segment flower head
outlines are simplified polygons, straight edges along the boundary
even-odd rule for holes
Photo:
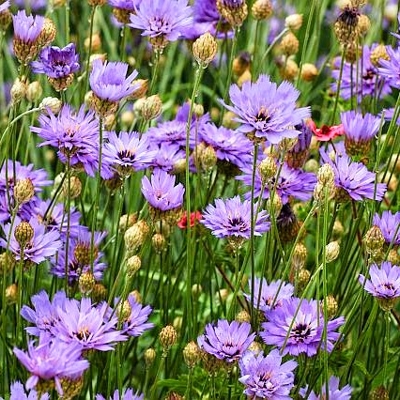
[[[50,396],[46,393],[39,396],[37,392],[34,390],[32,390],[27,394],[26,395],[24,387],[21,382],[17,381],[16,381],[11,384],[10,389],[10,399],[8,400],[50,400]],[[4,400],[4,399],[0,397],[0,400]]]
[[[27,389],[34,389],[40,380],[49,381],[54,381],[57,392],[61,395],[63,394],[60,378],[75,378],[81,376],[84,370],[89,367],[89,361],[82,359],[81,353],[82,348],[76,343],[65,343],[55,338],[51,338],[46,334],[42,334],[36,346],[34,341],[29,341],[28,346],[27,353],[17,348],[13,350],[15,355],[28,371],[31,375],[25,385]]]
[[[228,199],[215,199],[215,206],[209,204],[203,213],[203,217],[200,222],[212,231],[213,235],[219,238],[232,237],[232,236],[240,238],[249,239],[251,232],[251,207],[254,207],[250,200],[245,200],[242,202],[239,196]],[[270,228],[269,217],[266,211],[260,211],[256,216],[254,224],[254,236],[260,236]]]
[[[294,385],[294,375],[293,370],[297,367],[297,363],[292,360],[282,363],[282,357],[277,349],[273,349],[266,357],[262,351],[256,355],[251,351],[247,351],[239,361],[239,365],[241,376],[239,380],[245,387],[244,393],[251,399],[287,400],[291,400],[290,391]]]
[[[335,377],[336,376],[331,376],[328,383],[329,399],[336,400],[351,400],[351,395],[352,389],[350,385],[346,385],[339,390],[339,378]],[[307,398],[309,400],[322,400],[328,397],[326,394],[326,384],[324,383],[321,388],[321,393],[322,394],[318,395],[313,391],[307,395],[308,390],[305,388],[300,389],[299,393],[303,398]]]
[[[175,186],[176,177],[162,170],[158,169],[153,172],[150,180],[146,176],[142,178],[142,193],[151,206],[156,209],[163,211],[173,210],[182,206],[183,201],[184,189],[183,185],[179,183]]]
[[[136,14],[130,15],[130,26],[137,29],[142,30],[142,36],[149,36],[150,42],[156,49],[161,50],[165,47],[168,42],[176,41],[182,34],[185,28],[192,24],[192,9],[188,4],[188,0],[154,0],[150,2],[142,1],[136,10]]]
[[[400,212],[393,213],[388,210],[383,211],[381,216],[376,213],[373,217],[373,225],[378,226],[382,233],[387,244],[400,245]]]
[[[343,316],[326,322],[326,346],[323,338],[324,322],[324,318],[319,307],[319,303],[315,300],[309,300],[294,298],[288,300],[284,300],[281,306],[271,310],[266,313],[268,321],[262,324],[263,330],[260,335],[266,344],[277,346],[281,351],[281,355],[289,354],[297,356],[303,352],[310,357],[316,354],[320,347],[329,352],[333,351],[334,343],[339,339],[340,335],[336,330],[345,322]]]
[[[394,49],[388,45],[386,48],[389,60],[381,59],[379,61],[381,67],[378,70],[378,74],[385,79],[386,79],[389,85],[395,88],[400,88],[400,80],[398,72],[397,72],[400,67],[400,51],[398,48]]]
[[[99,126],[99,121],[95,117],[94,113],[90,111],[86,113],[83,105],[77,113],[70,105],[64,105],[58,115],[53,114],[52,110],[48,110],[48,115],[41,114],[39,118],[40,127],[31,127],[31,131],[37,133],[45,141],[38,146],[50,145],[58,149],[58,156],[61,162],[65,163],[69,162],[70,166],[83,167],[88,175],[93,176],[98,167],[98,152],[99,142],[98,138]]]
[[[293,295],[294,291],[294,287],[289,283],[282,282],[282,280],[272,281],[269,285],[265,278],[261,279],[256,277],[254,280],[253,296],[250,294],[244,294],[245,298],[249,301],[253,300],[253,307],[262,311],[266,312],[272,308],[277,307],[281,305],[283,300],[290,299]],[[250,278],[248,284],[251,292],[252,288],[252,279]]]
[[[255,333],[250,333],[251,329],[251,325],[248,322],[240,323],[236,321],[229,322],[225,320],[218,320],[217,325],[207,324],[205,328],[205,334],[198,337],[197,341],[200,348],[210,354],[221,360],[231,363],[239,360],[244,353],[255,338]]]
[[[310,112],[309,108],[296,108],[296,101],[300,94],[291,83],[285,81],[278,85],[270,81],[270,77],[266,75],[261,75],[256,82],[245,82],[240,89],[236,84],[232,85],[229,91],[231,101],[234,106],[230,106],[221,101],[221,103],[228,109],[238,116],[234,119],[242,124],[237,130],[246,134],[253,134],[255,138],[268,140],[271,144],[277,144],[284,138],[295,138],[301,133],[293,127],[300,124],[302,120],[310,116]]]

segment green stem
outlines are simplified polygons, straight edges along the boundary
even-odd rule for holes
[[[84,97],[89,88],[90,62],[92,47],[92,40],[94,25],[94,20],[96,9],[96,5],[92,7],[90,17],[89,39],[89,45],[87,58],[86,62],[85,77],[85,83],[83,87],[84,89],[84,93],[80,96]]]

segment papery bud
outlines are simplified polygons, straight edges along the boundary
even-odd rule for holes
[[[96,283],[93,288],[90,294],[91,294],[91,298],[96,302],[100,302],[106,300],[107,296],[107,288],[101,283]]]
[[[85,49],[88,53],[89,50],[90,45],[91,46],[91,50],[90,51],[95,53],[101,50],[102,44],[101,38],[99,34],[100,33],[95,33],[92,35],[92,39],[90,44],[90,39],[88,36],[84,41],[84,45]]]
[[[344,233],[344,228],[342,224],[339,220],[335,220],[333,227],[333,228],[332,232],[334,240],[342,237]]]
[[[148,348],[144,353],[144,359],[146,367],[146,369],[147,369],[152,366],[152,365],[154,362],[156,357],[156,353],[154,349],[155,348]]]
[[[171,347],[176,343],[178,337],[176,329],[171,325],[168,325],[163,328],[162,329],[159,334],[159,339],[164,351],[164,352],[168,352]]]
[[[0,13],[0,30],[2,31],[6,31],[6,30],[11,23],[12,21],[12,14],[9,9],[6,9],[1,12]]]
[[[390,60],[390,58],[387,52],[386,47],[385,45],[381,44],[377,46],[371,51],[370,56],[370,60],[372,64],[376,67],[380,67],[380,60]]]
[[[18,103],[26,96],[27,86],[24,80],[17,78],[14,82],[11,88],[10,93],[11,99],[13,104],[17,104]]]
[[[202,152],[200,157],[202,168],[205,172],[210,170],[216,165],[217,161],[217,155],[215,149],[210,145],[209,145]]]
[[[162,233],[155,233],[152,237],[152,243],[153,249],[157,252],[155,253],[160,253],[166,249],[167,247],[167,241],[165,237]]]
[[[141,267],[141,260],[139,256],[135,255],[130,257],[129,257],[126,262],[127,274],[129,278],[133,277],[139,270]]]
[[[317,160],[313,159],[308,159],[304,166],[304,171],[308,172],[317,173],[319,169],[319,164]]]
[[[216,298],[219,302],[224,303],[226,302],[229,296],[229,291],[227,289],[223,288],[216,293]]]
[[[303,23],[303,15],[301,14],[291,14],[285,18],[285,27],[293,31],[296,31],[300,29]]]
[[[309,63],[305,63],[302,65],[301,72],[301,79],[307,82],[310,82],[314,80],[318,75],[318,71],[317,67],[313,64]]]
[[[7,304],[13,304],[17,303],[19,294],[18,287],[15,283],[13,283],[5,289],[5,296]]]
[[[125,244],[127,251],[131,252],[135,252],[144,242],[149,232],[149,228],[146,222],[142,220],[140,220],[132,226],[125,231],[124,238]]]
[[[135,88],[135,90],[128,96],[128,100],[136,100],[144,97],[146,94],[148,90],[149,85],[148,84],[148,80],[146,79],[137,79],[132,82],[132,84]]]
[[[10,252],[5,252],[0,254],[0,273],[1,275],[6,274],[12,271],[15,265],[16,261],[12,253]]]
[[[273,12],[273,8],[270,0],[256,0],[253,4],[251,11],[253,18],[257,20],[263,20],[267,19],[271,16]]]
[[[233,27],[240,27],[243,23],[247,16],[248,12],[247,5],[245,0],[238,0],[234,2],[229,2],[225,0],[217,0],[216,5],[217,5],[217,9],[221,16]]]
[[[200,360],[201,356],[201,352],[199,347],[196,342],[192,341],[187,344],[183,350],[183,357],[185,362],[189,369],[193,368]]]
[[[26,245],[33,239],[34,235],[34,231],[33,227],[28,223],[30,222],[22,221],[16,227],[14,232],[14,236],[21,248],[25,248]]]
[[[298,271],[297,276],[297,285],[300,291],[304,289],[306,287],[310,280],[311,274],[307,269],[303,268],[302,268]]]
[[[274,158],[269,156],[267,156],[259,163],[258,168],[261,178],[263,182],[267,182],[271,180],[271,179],[275,177],[278,169],[276,162]]]
[[[328,319],[331,319],[336,316],[338,309],[338,304],[334,296],[333,295],[329,295],[326,297],[326,301],[327,315]],[[321,301],[321,311],[324,312],[324,301]]]
[[[53,97],[45,97],[41,102],[38,107],[45,112],[48,108],[53,114],[57,114],[60,110],[62,106],[62,102],[58,99]]]
[[[90,271],[86,271],[81,274],[79,278],[79,289],[81,293],[85,295],[90,294],[94,287],[96,282],[93,273]]]
[[[141,293],[137,290],[134,290],[129,293],[129,296],[133,297],[134,301],[139,304],[143,303],[142,302],[142,297]]]
[[[26,97],[29,102],[33,103],[39,100],[42,95],[43,91],[41,84],[37,81],[33,81],[35,82],[30,83],[27,88],[26,91]]]
[[[64,377],[60,379],[60,383],[62,390],[63,394],[62,399],[73,399],[78,396],[81,392],[84,385],[84,381],[83,374],[82,376],[76,379],[68,378]]]
[[[91,6],[101,6],[105,4],[106,4],[107,0],[87,0],[88,4]]]
[[[68,199],[66,198],[74,199],[78,198],[80,196],[82,189],[82,184],[78,176],[74,175],[70,176],[70,183],[68,183],[68,179],[66,179],[63,183],[62,189],[60,193],[60,198],[63,199]]]
[[[295,35],[291,32],[288,32],[283,38],[279,46],[282,53],[286,55],[287,56],[293,55],[297,53],[299,49],[299,41]]]
[[[182,328],[183,320],[182,316],[176,316],[173,321],[173,322],[172,326],[177,330],[178,333]]]
[[[336,241],[335,241],[328,243],[326,246],[325,254],[326,256],[326,263],[329,263],[335,260],[336,260],[339,255],[340,251],[340,246],[338,242]]]
[[[400,255],[397,249],[393,249],[393,247],[389,252],[387,259],[387,261],[391,262],[394,265],[400,265]]]
[[[133,111],[129,110],[122,112],[120,118],[120,122],[123,127],[127,130],[132,126],[135,121],[135,115]]]
[[[238,126],[238,122],[234,120],[237,118],[236,114],[235,114],[231,111],[226,111],[223,117],[222,124],[225,127],[229,129],[234,129]]]
[[[132,308],[128,300],[124,300],[118,305],[117,310],[118,317],[120,321],[127,321],[130,316],[132,312]]]
[[[298,75],[299,69],[298,64],[293,60],[289,58],[286,61],[283,65],[279,70],[280,74],[282,78],[289,81],[293,81]]]
[[[389,400],[389,393],[387,389],[382,385],[381,385],[372,390],[369,395],[368,399],[371,400]]]
[[[333,169],[331,165],[326,163],[321,166],[318,171],[317,177],[318,183],[322,184],[323,185],[330,185],[334,184],[335,174]]]
[[[377,226],[372,226],[367,232],[364,237],[363,241],[367,252],[369,254],[373,261],[382,261],[384,254],[383,247],[385,243],[385,239],[380,228]]]
[[[57,32],[56,26],[52,20],[48,18],[45,18],[43,26],[38,38],[38,42],[41,47],[45,47],[51,44],[54,40],[56,36]]]
[[[202,117],[204,114],[204,106],[202,104],[198,104],[196,102],[193,106],[193,114],[198,118]]]
[[[361,14],[359,17],[358,21],[357,28],[359,35],[364,36],[367,34],[371,26],[371,22],[368,16],[366,15]]]
[[[251,321],[251,317],[249,313],[247,311],[243,310],[236,315],[235,320],[239,322],[246,322],[250,323]]]
[[[125,214],[120,217],[119,224],[119,232],[123,233],[130,227],[134,225],[137,221],[137,213],[134,213],[130,214]]]
[[[304,268],[306,261],[308,252],[306,246],[302,243],[297,243],[294,249],[291,263],[294,268],[299,269]]]
[[[35,189],[31,179],[30,178],[26,178],[24,179],[17,180],[17,181],[13,189],[13,194],[17,204],[22,204],[30,201],[33,197],[35,193]]]
[[[211,61],[215,58],[217,51],[217,43],[214,37],[208,32],[206,32],[197,39],[195,41],[192,47],[193,55],[196,60],[201,67],[206,68]]]
[[[157,95],[153,95],[143,100],[142,107],[141,105],[140,113],[142,117],[145,121],[149,121],[156,118],[161,114],[162,110],[162,102],[159,96]]]
[[[251,57],[250,53],[246,52],[242,52],[233,60],[232,69],[233,73],[237,76],[241,76],[246,70],[250,69],[251,63]]]
[[[277,192],[275,192],[273,197],[270,197],[267,199],[266,208],[271,215],[275,215],[275,217],[278,217],[282,209],[283,205],[282,200],[280,196]]]

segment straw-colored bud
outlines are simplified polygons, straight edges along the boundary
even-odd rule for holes
[[[57,32],[56,26],[52,20],[46,17],[41,31],[38,38],[38,42],[41,47],[45,47],[51,44],[54,40],[56,36]]]
[[[174,319],[172,324],[173,326],[177,331],[177,332],[181,331],[183,322],[183,320],[182,316],[176,316]]]
[[[385,239],[381,230],[378,226],[374,225],[369,229],[365,235],[364,239],[364,243],[368,252],[371,252],[376,250],[380,250],[382,249],[385,242]]]
[[[400,255],[397,249],[393,249],[393,247],[389,252],[387,259],[387,261],[388,261],[395,265],[400,265]]]
[[[84,385],[84,379],[83,374],[82,376],[76,379],[68,378],[64,377],[60,378],[60,382],[63,394],[62,399],[72,399],[77,398],[81,392]]]
[[[198,104],[196,102],[193,106],[193,114],[198,118],[202,117],[204,114],[204,106],[202,104]]]
[[[149,121],[156,118],[161,114],[162,110],[162,103],[161,99],[158,95],[154,95],[145,99],[142,105],[141,111],[141,115],[144,120]]]
[[[278,217],[282,209],[283,205],[281,197],[277,192],[275,192],[273,198],[270,197],[267,199],[266,208],[270,214],[271,215],[275,215],[275,217]]]
[[[128,99],[131,100],[136,100],[145,96],[148,90],[149,84],[147,79],[136,79],[138,80],[134,80],[132,84],[135,88],[135,90],[129,95]]]
[[[218,46],[216,40],[208,31],[196,39],[192,47],[193,55],[196,60],[201,67],[206,68],[211,61],[215,58],[217,51]]]
[[[328,295],[326,298],[326,303],[327,315],[328,319],[330,319],[336,316],[338,309],[338,304],[334,296],[332,295]],[[321,301],[321,311],[324,312],[324,301]]]
[[[192,296],[195,298],[199,298],[200,296],[203,292],[202,286],[199,284],[194,284],[193,283],[191,293],[192,291]]]
[[[372,390],[369,395],[369,400],[389,400],[389,393],[387,389],[383,386],[381,385]]]
[[[227,111],[224,115],[223,117],[222,124],[225,127],[229,129],[234,129],[238,126],[238,122],[234,119],[237,118],[236,114],[235,114],[231,111]]]
[[[61,198],[64,199],[70,198],[71,199],[75,199],[79,197],[82,191],[82,184],[79,177],[73,174],[70,178],[70,182],[68,185],[68,180],[66,179],[63,183],[62,189],[60,195]]]
[[[278,168],[276,162],[274,158],[269,156],[266,156],[260,163],[258,167],[258,168],[262,181],[267,182],[274,178],[277,172]]]
[[[297,284],[300,290],[301,290],[306,287],[306,286],[310,280],[311,274],[307,269],[303,268],[302,268],[298,271],[297,278]]]
[[[339,255],[340,251],[340,246],[338,242],[336,241],[335,241],[328,243],[326,246],[325,255],[326,253],[326,263],[329,263],[335,260],[336,260]]]
[[[141,267],[141,260],[139,256],[135,255],[130,257],[129,257],[126,262],[127,273],[128,277],[132,277],[138,272]]]
[[[186,168],[186,160],[184,159],[180,159],[176,161],[173,166],[173,174],[177,174],[185,172]]]
[[[285,27],[293,31],[296,31],[300,29],[303,23],[303,15],[301,14],[292,14],[288,16],[287,16],[285,20]]]
[[[251,322],[251,318],[250,314],[246,311],[244,310],[242,310],[236,315],[235,320],[239,322],[246,322],[250,323]]]
[[[321,166],[318,171],[317,177],[318,183],[322,184],[323,185],[332,185],[334,184],[335,174],[333,169],[331,165],[327,163]]]
[[[32,226],[27,222],[25,221],[21,221],[16,227],[14,232],[14,236],[21,248],[23,248],[33,239],[34,235],[34,230]]]
[[[171,325],[166,325],[168,326],[163,327],[159,334],[159,339],[165,353],[166,352],[176,343],[178,337],[176,329]]]
[[[0,254],[0,274],[5,274],[12,271],[14,267],[16,262],[14,257],[12,253],[8,252],[5,252]]]
[[[11,88],[10,92],[12,103],[15,104],[19,103],[26,95],[27,87],[27,85],[25,81],[18,78],[14,81],[14,82]]]
[[[192,341],[187,344],[183,350],[183,357],[185,362],[189,369],[192,368],[200,361],[201,357],[201,352],[196,342]]]
[[[167,241],[165,237],[162,233],[155,233],[152,237],[152,246],[156,253],[160,253],[164,251],[167,247]]]
[[[8,304],[13,304],[17,302],[18,298],[18,286],[14,283],[13,283],[5,289],[5,294],[6,300]]]
[[[89,51],[89,47],[91,46],[91,52],[95,52],[93,53],[99,52],[102,46],[102,43],[101,38],[99,33],[95,33],[92,35],[92,39],[90,44],[90,39],[88,36],[84,41],[84,47],[86,51]]]
[[[296,36],[292,32],[288,32],[282,39],[279,47],[283,54],[287,56],[293,55],[297,53],[299,49],[299,41]]]
[[[34,81],[27,86],[26,93],[26,97],[29,102],[33,103],[37,101],[41,98],[43,91],[41,84],[37,81]]]
[[[147,369],[152,366],[152,365],[154,362],[156,357],[156,353],[154,349],[155,348],[148,348],[144,353],[144,359],[146,367],[146,369]]]
[[[53,114],[57,114],[60,110],[62,106],[62,103],[60,99],[53,97],[44,97],[39,105],[39,107],[42,111],[46,111],[49,109]]]
[[[142,297],[141,293],[137,290],[134,290],[129,293],[129,296],[132,296],[135,302],[139,304],[142,303]]]
[[[80,292],[84,295],[90,294],[94,287],[96,283],[95,278],[92,272],[90,271],[86,271],[81,274],[79,278],[79,288]]]
[[[92,261],[96,259],[98,255],[98,250],[96,246],[93,247],[93,253],[91,250],[91,246],[84,242],[78,242],[74,249],[73,253],[76,260],[79,264],[84,265],[89,265],[93,262]]]
[[[149,228],[146,222],[142,220],[140,220],[125,231],[124,238],[126,249],[130,252],[134,252],[143,244],[146,237],[149,232]]]
[[[2,31],[6,31],[9,25],[11,24],[12,20],[12,14],[9,9],[3,10],[5,11],[0,12],[0,30]]]
[[[248,12],[247,5],[245,0],[241,0],[237,1],[233,5],[229,5],[225,0],[217,0],[216,5],[217,5],[217,9],[220,15],[233,27],[240,27],[243,23],[247,16]]]
[[[372,64],[376,67],[380,67],[380,60],[385,60],[389,61],[390,59],[386,49],[386,45],[380,44],[377,46],[371,51],[370,56],[370,60]]]
[[[256,0],[253,5],[251,11],[251,13],[254,19],[259,20],[263,20],[267,19],[271,16],[273,12],[273,8],[270,0]]]
[[[297,243],[293,251],[292,261],[291,263],[294,268],[299,269],[304,268],[306,261],[308,252],[306,246],[302,243]]]
[[[91,293],[91,298],[96,302],[100,302],[107,299],[107,288],[101,283],[96,283],[93,288]]]
[[[123,233],[130,227],[134,225],[137,221],[137,213],[133,213],[131,214],[125,214],[120,217],[119,222],[119,230],[122,234]]]
[[[132,308],[128,300],[124,300],[118,305],[117,309],[117,313],[120,321],[127,321],[131,315],[132,311]]]
[[[310,82],[314,80],[318,75],[318,71],[317,67],[313,64],[309,63],[305,63],[302,65],[301,72],[301,79],[307,82]]]
[[[217,161],[217,155],[215,149],[210,145],[206,147],[205,147],[200,156],[201,165],[203,170],[205,171],[209,171],[216,165]]]
[[[33,198],[35,191],[35,189],[31,179],[30,178],[26,178],[24,179],[17,180],[17,181],[13,189],[13,191],[14,197],[17,203],[18,204],[22,204],[28,202]]]
[[[332,233],[334,239],[340,238],[342,237],[344,233],[344,229],[343,225],[339,220],[335,220],[333,227]]]
[[[246,82],[250,82],[252,78],[252,75],[250,69],[246,69],[239,77],[237,81],[237,84],[240,88]]]
[[[295,61],[291,59],[287,59],[287,61],[280,67],[279,71],[282,78],[289,81],[293,81],[298,75],[299,69],[298,65]]]
[[[246,52],[242,52],[233,60],[232,69],[233,73],[238,77],[242,75],[246,70],[250,69],[251,63],[251,57],[250,53]]]
[[[358,33],[362,36],[365,36],[368,32],[371,26],[371,22],[368,16],[363,14],[362,13],[359,17],[358,21],[357,26]]]
[[[319,164],[317,160],[313,159],[308,159],[304,166],[304,170],[307,172],[317,173],[319,169]]]
[[[253,341],[248,348],[248,350],[257,355],[262,351],[263,351],[263,347],[262,346],[259,342]]]

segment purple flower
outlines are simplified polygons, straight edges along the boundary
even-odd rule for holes
[[[361,201],[365,199],[371,199],[381,201],[386,191],[386,184],[382,183],[376,183],[377,178],[375,173],[369,171],[365,165],[358,162],[354,162],[344,153],[344,149],[338,143],[335,144],[336,152],[334,161],[332,161],[327,152],[321,148],[320,150],[320,154],[323,161],[331,165],[335,174],[335,186],[340,190],[339,195],[339,199],[343,195],[357,201]]]
[[[129,133],[125,132],[120,132],[118,135],[113,131],[107,133],[107,140],[103,148],[103,162],[105,167],[112,171],[108,174],[105,170],[102,175],[107,175],[106,178],[110,178],[113,174],[115,172],[124,177],[130,176],[133,172],[145,169],[152,163],[158,151],[150,147],[150,143],[146,135],[141,138],[137,132],[133,132]]]
[[[152,165],[154,168],[158,168],[170,173],[172,173],[176,170],[176,166],[180,164],[182,160],[185,161],[186,155],[184,150],[178,146],[173,144],[167,143],[162,143],[158,146],[158,150],[156,151],[156,155],[153,161]]]
[[[114,391],[113,396],[108,399],[110,400],[144,400],[144,394],[139,394],[137,391],[135,395],[132,389],[128,388],[123,390],[121,396],[118,389]],[[106,398],[99,394],[96,395],[96,400],[106,400]]]
[[[359,277],[359,281],[368,293],[377,298],[390,300],[397,299],[400,295],[400,267],[395,265],[387,261],[383,261],[380,267],[376,264],[372,264],[369,271],[370,277],[369,281],[364,275],[360,274]]]
[[[253,295],[244,293],[244,297],[249,301],[253,301],[253,307],[262,311],[266,312],[273,308],[277,307],[281,305],[283,300],[290,299],[293,295],[294,291],[294,287],[289,283],[282,282],[282,280],[272,281],[269,285],[265,278],[254,278],[254,288]],[[249,288],[251,293],[252,287],[252,280],[250,277],[249,282]]]
[[[26,395],[24,387],[21,382],[17,381],[13,383],[12,383],[10,387],[11,394],[9,400],[50,400],[50,398],[47,393],[43,394],[41,394],[39,398],[36,390],[32,390],[27,394]],[[0,400],[4,400],[1,396]]]
[[[35,217],[31,217],[29,221],[29,232],[26,232],[26,226],[20,218],[16,217],[12,227],[10,222],[3,227],[5,238],[0,238],[0,246],[9,249],[13,254],[16,260],[21,260],[21,254],[23,251],[23,259],[31,262],[37,264],[56,254],[56,253],[61,246],[60,235],[57,231],[46,232],[45,226],[38,221]],[[22,232],[18,232],[20,228]],[[27,241],[24,243],[25,237]],[[19,239],[17,241],[16,235]]]
[[[143,31],[141,36],[149,36],[151,44],[157,48],[162,49],[168,42],[175,41],[181,36],[185,28],[192,24],[192,9],[188,4],[188,0],[154,0],[150,2],[142,1],[135,13],[130,16],[130,22],[129,26]]]
[[[27,353],[15,347],[13,351],[15,355],[28,371],[31,375],[25,385],[27,389],[34,389],[41,379],[45,381],[49,380],[54,381],[57,392],[61,395],[63,394],[60,378],[70,378],[75,379],[81,376],[84,370],[89,367],[89,362],[81,358],[81,347],[76,343],[65,343],[55,338],[50,338],[46,335],[41,335],[37,347],[34,340],[28,343],[28,349]]]
[[[30,0],[29,3],[30,8],[35,11],[42,9],[47,7],[48,3],[48,0]],[[26,0],[14,0],[15,5],[19,7],[20,8],[26,8]]]
[[[328,397],[326,394],[326,384],[324,383],[321,388],[321,393],[322,394],[318,395],[313,391],[307,395],[308,387],[300,389],[299,394],[304,398],[310,400],[322,400],[328,398],[334,400],[351,400],[351,395],[352,389],[350,385],[346,385],[339,390],[339,378],[335,377],[336,376],[331,376],[328,383]]]
[[[390,46],[386,46],[387,53],[389,57],[389,61],[382,58],[379,61],[381,67],[378,70],[379,75],[388,81],[389,85],[395,88],[400,88],[400,78],[398,73],[400,66],[400,52],[399,48],[394,49]]]
[[[307,201],[311,199],[317,180],[317,176],[313,173],[305,172],[300,169],[295,169],[291,168],[284,162],[279,174],[275,179],[276,180],[275,185],[276,191],[280,197],[283,204],[288,203],[291,197],[304,201]],[[254,196],[258,197],[261,195],[263,199],[268,199],[270,195],[268,186],[263,182],[258,167],[256,170],[254,186]],[[241,180],[247,186],[251,187],[253,170],[251,166],[242,167],[243,174],[236,177],[236,179]],[[245,192],[245,198],[250,198],[251,192]]]
[[[219,238],[232,237],[232,236],[240,238],[249,239],[251,235],[251,207],[254,207],[250,200],[245,200],[242,202],[239,196],[228,199],[215,199],[215,207],[211,204],[207,206],[200,222],[212,231],[213,235]],[[254,236],[260,236],[270,228],[269,217],[266,211],[263,210],[258,212],[254,225]]]
[[[223,127],[217,127],[212,123],[203,124],[203,128],[199,133],[199,139],[203,141],[208,145],[212,146],[216,152],[218,160],[227,161],[235,165],[239,168],[248,164],[251,164],[252,158],[253,145],[250,140],[239,132]]]
[[[99,99],[111,102],[117,102],[133,93],[136,89],[135,85],[131,84],[138,74],[139,73],[135,70],[128,76],[126,76],[128,71],[128,64],[121,62],[111,62],[103,61],[100,59],[96,59],[92,65],[92,70],[89,77],[90,85],[91,88],[94,93]]]
[[[58,115],[54,114],[48,109],[48,115],[42,114],[38,117],[40,127],[31,127],[31,131],[37,133],[45,141],[38,146],[50,145],[58,149],[58,156],[61,162],[66,163],[69,161],[70,166],[83,167],[88,175],[93,176],[98,168],[99,128],[99,121],[95,117],[94,113],[90,111],[86,113],[84,106],[81,106],[77,114],[70,105],[64,105]]]
[[[147,176],[142,178],[142,193],[151,206],[162,211],[169,211],[178,208],[182,206],[184,193],[185,189],[181,183],[179,183],[175,186],[176,177],[162,170],[158,169],[152,173],[150,181]]]
[[[333,351],[334,343],[339,339],[340,335],[336,330],[344,323],[344,318],[342,317],[327,321],[326,343],[326,347],[323,339],[324,321],[323,313],[321,312],[319,303],[315,300],[302,300],[298,298],[293,298],[288,300],[284,300],[281,306],[271,310],[266,313],[268,321],[262,324],[263,330],[260,335],[266,344],[277,346],[283,355],[288,354],[297,356],[303,352],[309,357],[315,355],[320,347],[329,352]]]
[[[155,127],[151,127],[146,134],[150,141],[157,145],[166,144],[176,145],[183,149],[185,148],[186,144],[186,122],[174,120],[172,121],[167,121],[159,124]],[[194,138],[191,137],[191,148],[193,148],[195,144]]]
[[[106,351],[113,350],[116,342],[127,340],[128,337],[121,332],[117,330],[118,318],[115,314],[111,317],[106,318],[110,313],[110,309],[107,303],[104,302],[95,307],[92,303],[90,298],[82,298],[80,302],[73,299],[65,304],[65,309],[58,308],[57,312],[60,319],[52,331],[57,338],[67,343],[77,343],[82,351],[91,349],[101,351]]]
[[[346,100],[352,96],[357,96],[358,101],[360,102],[364,96],[377,96],[381,99],[392,91],[387,81],[378,75],[378,68],[373,65],[370,58],[371,52],[377,45],[373,45],[371,49],[367,46],[363,47],[362,57],[358,61],[358,65],[347,62],[344,63],[340,87],[340,94],[342,98]],[[339,79],[340,71],[341,59],[337,58],[334,62],[334,68],[332,71],[332,77],[336,80],[331,87],[332,91],[337,92],[337,83]]]
[[[104,270],[108,267],[106,264],[100,261],[104,254],[98,250],[102,240],[106,237],[107,233],[105,232],[95,232],[93,240],[93,253],[92,250],[92,233],[85,227],[79,226],[76,232],[76,237],[70,237],[68,249],[66,250],[64,246],[59,252],[56,258],[53,258],[50,272],[54,275],[60,278],[65,278],[66,274],[68,275],[68,280],[71,285],[78,280],[82,273],[91,271],[96,281],[102,280]],[[66,266],[67,262],[66,257],[68,257],[68,265]]]
[[[50,300],[48,295],[44,290],[31,297],[33,308],[24,305],[21,310],[21,316],[26,320],[36,326],[26,328],[27,332],[32,335],[38,336],[42,333],[46,333],[50,334],[52,329],[59,321],[58,309],[65,310],[65,305],[68,300],[64,291],[59,291],[54,294],[52,302]]]
[[[61,49],[55,46],[47,47],[42,50],[39,55],[39,61],[35,61],[31,63],[33,72],[38,73],[46,74],[48,77],[57,79],[66,77],[78,71],[80,67],[79,60],[79,56],[76,52],[76,48],[74,43],[71,43]]]
[[[289,394],[294,385],[294,375],[293,371],[297,366],[297,362],[292,360],[282,363],[282,357],[277,349],[273,349],[266,357],[262,352],[256,355],[251,351],[247,351],[239,361],[239,366],[241,374],[239,381],[246,387],[243,393],[248,396],[248,399],[289,400],[292,398]]]
[[[27,44],[31,44],[35,42],[38,38],[43,26],[44,22],[44,17],[38,15],[34,16],[30,15],[28,16],[25,10],[19,10],[17,14],[13,16],[14,36],[14,41],[17,40],[23,43]]]
[[[136,8],[140,4],[141,0],[108,0],[108,4],[113,7],[125,10],[132,12],[134,12]]]
[[[393,213],[388,210],[382,212],[381,218],[377,212],[373,217],[373,224],[379,227],[384,237],[387,244],[400,245],[400,212]]]
[[[368,141],[372,140],[379,130],[381,122],[381,118],[375,116],[371,114],[367,113],[363,115],[352,110],[351,111],[341,112],[341,122],[347,139],[348,139],[354,142],[361,142]]]
[[[130,311],[129,316],[123,319],[122,326],[122,333],[132,336],[136,337],[142,335],[144,331],[153,328],[154,324],[147,322],[149,316],[152,310],[150,306],[143,307],[141,304],[136,302],[135,297],[129,294],[127,301],[129,305]]]
[[[238,361],[253,341],[255,337],[255,333],[250,333],[251,329],[251,325],[246,322],[240,323],[236,321],[229,322],[225,320],[218,320],[217,325],[207,324],[205,328],[205,334],[198,337],[197,341],[200,348],[206,352],[216,357],[229,363]]]
[[[254,134],[255,137],[268,140],[271,144],[276,144],[285,138],[295,138],[301,133],[294,126],[300,124],[303,119],[310,117],[310,110],[308,107],[296,109],[296,102],[300,94],[291,83],[285,81],[278,85],[270,81],[270,77],[266,75],[261,75],[256,82],[245,82],[240,89],[236,84],[231,86],[229,92],[231,101],[234,106],[230,106],[221,101],[221,103],[229,110],[238,116],[234,119],[242,124],[237,130],[246,134]]]

